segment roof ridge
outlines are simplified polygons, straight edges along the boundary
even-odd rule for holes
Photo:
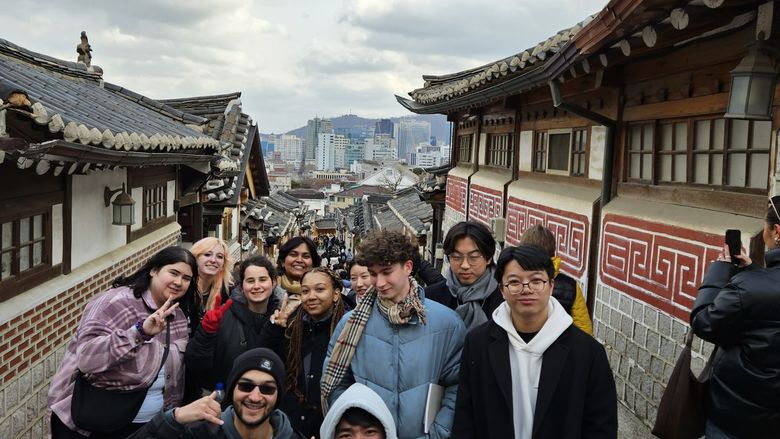
[[[36,52],[17,45],[6,40],[0,38],[0,53],[27,63],[38,66],[64,74],[72,76],[86,78],[98,81],[102,79],[102,69],[98,66],[87,67],[84,63],[67,61]]]

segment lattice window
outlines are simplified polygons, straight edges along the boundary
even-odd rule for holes
[[[505,133],[501,134],[488,134],[487,155],[487,165],[509,168],[512,164],[512,135],[509,133]]]
[[[0,220],[0,283],[13,278],[20,279],[36,271],[38,267],[50,266],[51,260],[51,230],[49,209],[31,215],[5,220]]]
[[[534,136],[533,159],[533,170],[539,172],[544,172],[546,171],[547,131],[537,131]]]
[[[471,162],[472,152],[472,134],[458,136],[458,163],[466,163]]]
[[[146,186],[143,189],[143,224],[146,225],[148,223],[163,219],[167,217],[167,185],[163,183],[158,185]]]
[[[629,125],[628,145],[628,178],[632,180],[648,181],[652,180],[654,129],[654,123],[646,123],[642,124]]]
[[[571,154],[571,168],[570,176],[586,176],[587,172],[587,158],[588,136],[588,129],[579,129],[573,131],[573,138]]]

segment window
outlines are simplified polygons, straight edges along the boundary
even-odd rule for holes
[[[167,218],[167,185],[164,183],[151,186],[145,186],[143,189],[143,225],[159,220]]]
[[[627,179],[652,183],[684,183],[763,190],[767,188],[769,154],[771,134],[771,121],[758,121],[715,119],[687,119],[683,120],[650,122],[631,125],[629,129],[627,149]]]
[[[536,131],[534,135],[533,155],[532,160],[534,171],[561,175],[583,177],[587,175],[589,129],[585,128],[578,129],[560,129],[544,131]]]
[[[503,134],[488,134],[487,155],[487,164],[489,165],[508,168],[512,166],[512,136],[508,132]]]
[[[533,171],[544,172],[546,171],[546,141],[547,131],[537,131],[534,138],[533,161]]]
[[[587,172],[587,158],[586,153],[587,149],[588,133],[588,129],[581,129],[573,131],[574,139],[572,144],[571,159],[571,176],[586,176]]]
[[[466,135],[462,135],[458,137],[458,163],[466,163],[471,161],[472,151],[472,134],[468,134]]]
[[[51,267],[51,245],[52,233],[50,208],[46,208],[33,213],[26,213],[15,217],[0,219],[0,287],[8,285],[8,282],[18,282],[39,274],[44,270]]]

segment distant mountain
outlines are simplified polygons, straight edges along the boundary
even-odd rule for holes
[[[404,116],[404,118],[410,118],[421,121],[428,121],[431,125],[431,135],[436,137],[440,142],[449,143],[451,133],[450,128],[445,116],[441,115],[414,115],[412,116]],[[379,119],[371,119],[363,118],[352,114],[330,118],[335,129],[345,129],[362,127],[368,129],[373,128],[375,124]],[[301,127],[287,132],[286,134],[292,134],[302,138],[306,136],[306,125]],[[394,124],[398,124],[402,117],[390,117]]]

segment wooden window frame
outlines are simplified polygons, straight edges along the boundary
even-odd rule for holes
[[[589,170],[590,135],[590,127],[578,128],[572,130],[572,141],[570,151],[570,176],[575,177],[582,177],[587,178]],[[579,162],[582,166],[582,172],[580,173],[576,172],[575,164],[575,160],[578,156],[580,160]],[[582,147],[582,149],[577,149],[578,145]]]
[[[547,137],[548,135],[547,130],[536,130],[533,135],[532,162],[532,171],[542,173],[546,173],[547,165]]]
[[[457,163],[472,163],[473,147],[473,143],[474,134],[472,133],[458,135],[458,148]]]
[[[31,208],[0,216],[0,242],[2,238],[2,224],[12,223],[12,263],[11,276],[5,279],[0,280],[0,302],[20,294],[33,287],[55,277],[61,273],[61,264],[53,265],[53,227],[52,220],[53,210],[51,205],[35,208]],[[20,234],[20,223],[22,219],[30,218],[29,233],[34,234],[34,217],[42,214],[42,225],[43,238],[36,241],[43,242],[41,258],[42,262],[23,271],[20,268],[20,250],[22,246]],[[29,258],[32,265],[34,254],[33,247],[36,240],[27,241],[25,247],[29,246],[30,250]],[[5,243],[0,243],[1,248]]]
[[[487,133],[485,162],[487,166],[491,166],[504,169],[511,169],[514,160],[513,137],[513,133],[509,132],[503,132],[501,133]]]
[[[744,121],[747,125],[747,137],[745,147],[741,148],[732,147],[731,131],[733,124],[744,122],[739,120],[725,119],[720,115],[711,115],[702,117],[675,118],[639,121],[629,124],[625,134],[624,152],[625,150],[623,181],[658,186],[678,186],[683,185],[702,188],[718,188],[726,191],[755,194],[765,194],[768,187],[769,175],[765,187],[749,187],[751,175],[751,154],[771,154],[771,125],[770,129],[770,144],[765,148],[758,148],[753,144],[755,124],[762,121]],[[674,143],[671,150],[661,150],[661,127],[665,125],[673,125],[672,139],[675,143],[677,124],[685,123],[687,131],[685,149],[676,151]],[[673,182],[675,170],[674,158],[672,158],[671,181],[661,180],[661,158],[667,155],[685,155],[685,179]],[[744,186],[735,186],[730,184],[730,157],[736,154],[745,154]],[[708,145],[706,149],[695,149],[698,135],[696,123],[710,121]],[[700,155],[708,155],[707,183],[696,182],[696,158]],[[713,148],[716,121],[723,120],[723,142],[722,149]],[[636,126],[642,126],[640,149],[633,148],[631,129]],[[632,157],[640,155],[640,178],[631,177]],[[652,161],[649,178],[642,178],[644,156],[649,154]],[[646,126],[652,126],[652,144],[649,149],[645,149],[645,141],[644,130]],[[721,155],[719,170],[713,167],[712,156]],[[714,176],[720,173],[720,184],[711,183],[717,180]]]
[[[142,203],[143,218],[142,225],[143,227],[164,221],[168,217],[167,207],[168,203],[167,182],[143,186],[143,205]]]

